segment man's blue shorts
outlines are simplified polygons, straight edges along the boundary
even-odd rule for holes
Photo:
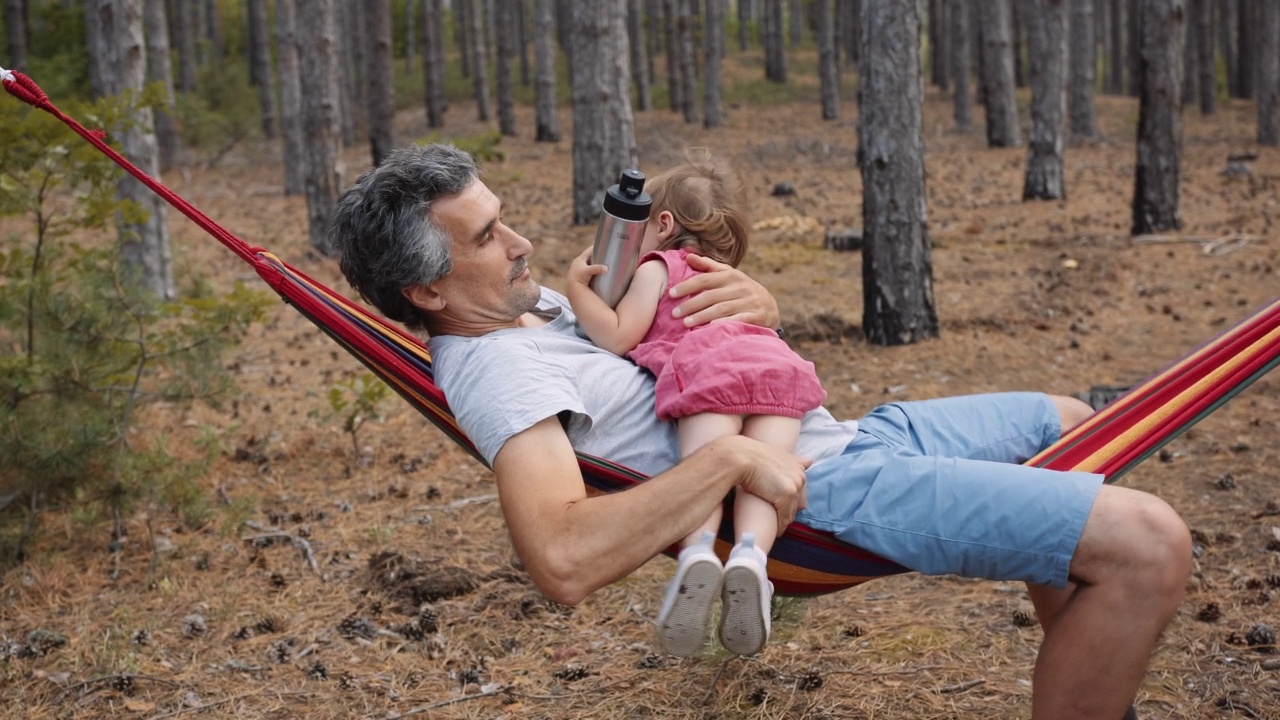
[[[833,532],[838,538],[922,573],[1023,581],[1059,588],[1067,582],[1069,564],[1103,479],[1101,475],[1046,470],[1019,464],[1060,438],[1060,418],[1049,396],[1036,393],[1001,393],[882,405],[859,421],[858,432],[841,456],[815,463],[807,473],[807,506],[795,519],[814,528]]]

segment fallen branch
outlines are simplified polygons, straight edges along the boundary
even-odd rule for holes
[[[986,679],[975,679],[952,685],[943,687],[939,689],[939,694],[951,694],[963,692],[985,683]]]

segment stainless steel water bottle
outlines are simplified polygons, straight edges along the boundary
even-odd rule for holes
[[[616,307],[628,288],[637,266],[651,205],[651,198],[643,189],[645,177],[641,171],[634,169],[623,170],[618,183],[608,188],[603,201],[603,211],[600,217],[592,253],[592,263],[607,265],[608,271],[592,279],[590,287],[611,307]]]

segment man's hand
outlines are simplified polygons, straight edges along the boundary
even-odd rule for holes
[[[669,292],[672,298],[693,297],[681,303],[674,311],[674,316],[683,318],[686,328],[723,320],[733,320],[776,330],[780,323],[780,317],[776,301],[764,287],[744,273],[729,265],[691,253],[687,260],[693,268],[704,272],[676,285]]]
[[[812,463],[812,459],[802,458],[773,446],[742,436],[726,436],[709,443],[707,447],[716,446],[713,451],[725,453],[728,462],[737,462],[742,469],[741,479],[738,484],[741,489],[765,500],[775,507],[777,515],[777,531],[780,536],[792,521],[798,511],[806,506],[805,485],[805,471]]]

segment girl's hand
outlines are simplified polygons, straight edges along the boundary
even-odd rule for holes
[[[678,284],[669,290],[670,296],[675,299],[691,296],[675,308],[673,316],[684,319],[685,327],[726,320],[738,321],[772,329],[779,328],[780,316],[776,301],[764,287],[743,272],[729,265],[691,253],[687,258],[690,266],[703,272]]]
[[[588,286],[592,278],[607,271],[607,266],[603,265],[591,264],[590,259],[593,247],[587,247],[582,253],[573,260],[568,270],[567,279],[570,285]]]

